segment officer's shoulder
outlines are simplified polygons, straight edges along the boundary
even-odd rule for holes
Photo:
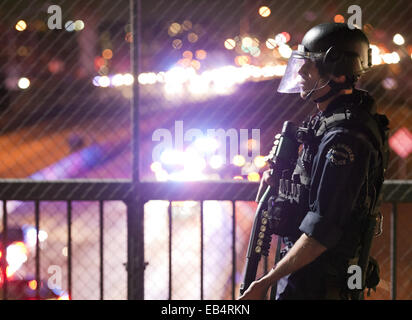
[[[356,126],[350,127],[341,125],[343,126],[337,126],[330,130],[326,131],[321,140],[321,145],[325,146],[339,143],[344,144],[352,148],[357,149],[372,149],[374,148],[370,138],[363,129]]]

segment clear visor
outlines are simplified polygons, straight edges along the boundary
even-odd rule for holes
[[[320,89],[326,86],[329,82],[331,78],[325,78],[320,76],[315,61],[323,56],[321,53],[303,53],[300,51],[293,51],[291,56],[289,59],[288,64],[277,91],[281,93],[291,93],[312,92]]]

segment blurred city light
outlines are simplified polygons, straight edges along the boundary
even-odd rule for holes
[[[412,152],[412,134],[406,127],[402,127],[396,131],[389,139],[389,146],[402,158],[407,158]]]
[[[265,166],[266,165],[266,161],[264,156],[258,156],[253,160],[256,167],[260,169],[261,168]]]
[[[103,50],[102,55],[103,58],[107,60],[109,60],[113,57],[113,53],[112,50],[108,49],[104,49],[106,50]]]
[[[83,21],[81,20],[76,20],[74,24],[74,30],[76,31],[80,31],[84,29],[85,25]]]
[[[334,22],[337,23],[344,23],[345,21],[345,19],[342,15],[338,14],[334,16]]]
[[[175,36],[181,32],[182,28],[180,24],[176,22],[173,23],[169,26],[168,33],[170,36]]]
[[[114,75],[111,79],[111,84],[116,87],[121,86],[124,84],[123,77],[123,75],[121,74],[118,74]]]
[[[277,44],[275,39],[271,38],[269,38],[265,41],[267,42],[265,43],[267,48],[269,49],[273,49],[275,48]]]
[[[162,170],[162,166],[160,162],[156,161],[152,163],[150,167],[150,168],[152,172],[156,172]]]
[[[290,41],[291,37],[291,36],[288,32],[284,31],[286,32],[282,32],[281,35],[283,35],[285,42],[286,43],[288,43]]]
[[[27,24],[24,20],[20,20],[16,23],[15,28],[16,30],[20,32],[21,32],[27,29]]]
[[[246,162],[244,157],[241,155],[235,155],[232,160],[232,163],[236,166],[240,166],[238,167],[244,166]]]
[[[71,32],[75,30],[75,23],[72,21],[70,20],[66,22],[65,25],[65,30],[69,32]]]
[[[382,63],[382,57],[380,55],[380,51],[379,47],[373,44],[370,44],[371,51],[372,57],[372,64],[374,65],[378,65]]]
[[[241,66],[246,65],[250,63],[250,59],[249,57],[245,55],[240,55],[242,56],[236,56],[235,59],[235,64],[239,66]]]
[[[163,169],[155,172],[156,180],[159,181],[167,181],[169,179],[169,175],[167,171]]]
[[[191,29],[192,27],[193,26],[191,21],[187,20],[185,20],[182,24],[181,26],[184,31],[187,31]]]
[[[254,182],[258,182],[260,180],[260,176],[259,173],[255,172],[250,172],[252,173],[249,173],[247,177],[248,181]]]
[[[110,85],[110,78],[107,76],[102,76],[98,78],[98,80],[99,86],[104,87],[109,87]]]
[[[404,38],[401,34],[397,33],[398,34],[395,34],[393,38],[393,42],[397,45],[403,45],[405,43],[405,39]]]
[[[204,137],[196,139],[193,145],[197,150],[203,153],[213,153],[218,149],[219,145],[218,141],[214,138],[210,137]]]
[[[266,6],[261,6],[258,11],[259,15],[263,17],[267,17],[270,16],[271,12],[270,8]]]
[[[222,167],[224,163],[224,162],[221,156],[219,155],[214,155],[210,158],[209,163],[209,165],[214,169],[218,169]]]
[[[125,73],[124,75],[123,73],[123,81],[124,85],[129,86],[133,84],[134,82],[134,77],[133,75],[129,73]]]
[[[37,281],[35,280],[30,280],[28,283],[28,287],[32,290],[36,290],[37,286]]]
[[[233,50],[236,46],[236,41],[234,39],[228,38],[230,39],[226,39],[224,43],[225,48],[229,50]]]
[[[28,78],[24,77],[23,77],[18,80],[18,87],[21,89],[27,89],[30,85],[30,80]]]
[[[168,149],[164,151],[163,151],[160,157],[161,162],[168,165],[172,165],[183,164],[184,162],[185,156],[183,151],[180,151],[172,149]]]
[[[254,44],[254,42],[252,38],[248,37],[244,37],[242,40],[242,46],[246,48],[252,47]]]
[[[195,54],[197,59],[202,60],[206,59],[207,55],[207,52],[205,50],[199,49],[201,50],[196,50]]]
[[[8,265],[8,276],[11,276],[16,271],[27,261],[27,257],[28,251],[24,243],[20,241],[16,241],[18,242],[14,242],[7,247],[7,252],[6,257]]]
[[[388,53],[381,55],[381,56],[383,60],[386,64],[395,64],[399,62],[400,61],[400,57],[398,53],[396,52],[391,52],[393,53]]]
[[[197,42],[199,38],[197,34],[193,32],[192,32],[188,34],[187,37],[188,41],[192,43],[193,43]]]
[[[390,77],[388,77],[383,80],[382,81],[382,86],[387,90],[393,90],[397,88],[398,86],[397,82],[394,78]]]
[[[287,42],[287,38],[285,34],[284,33],[280,33],[275,36],[275,43],[278,45],[285,44]]]
[[[292,50],[289,45],[285,44],[280,44],[278,48],[279,54],[284,58],[289,58],[291,56],[292,52]]]
[[[177,50],[181,48],[182,48],[183,44],[182,40],[178,39],[174,39],[176,40],[173,40],[172,45],[173,48]]]

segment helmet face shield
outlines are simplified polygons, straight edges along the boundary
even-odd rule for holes
[[[300,56],[294,54],[294,51],[289,59],[289,60],[284,74],[282,78],[277,91],[283,93],[299,93],[301,89],[301,85],[303,81],[303,79],[299,73],[299,72],[305,63],[306,62],[304,58]]]
[[[319,71],[316,65],[316,61],[322,59],[324,55],[323,53],[304,52],[300,47],[298,50],[294,51],[289,59],[288,64],[277,91],[281,93],[304,93],[309,94],[324,87],[329,83],[330,79],[329,77],[324,77],[320,76]]]

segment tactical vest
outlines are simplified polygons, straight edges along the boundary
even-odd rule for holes
[[[325,134],[346,130],[345,134],[353,135],[354,139],[359,139],[375,151],[368,169],[367,178],[362,188],[354,210],[352,225],[347,227],[342,240],[335,250],[331,250],[330,254],[334,254],[338,256],[355,257],[359,248],[359,239],[365,216],[372,205],[376,203],[378,190],[372,190],[380,187],[383,182],[383,174],[388,162],[388,137],[387,118],[379,114],[371,114],[362,107],[363,106],[344,106],[335,110],[331,115],[323,116],[318,114],[307,121],[298,129],[297,136],[298,141],[302,143],[302,148],[293,172],[286,171],[282,173],[282,177],[279,182],[279,190],[277,198],[273,199],[268,208],[274,210],[271,221],[275,234],[285,237],[285,243],[292,243],[300,237],[299,225],[309,210],[309,188],[311,180],[311,172],[313,160],[317,152],[321,141]]]

